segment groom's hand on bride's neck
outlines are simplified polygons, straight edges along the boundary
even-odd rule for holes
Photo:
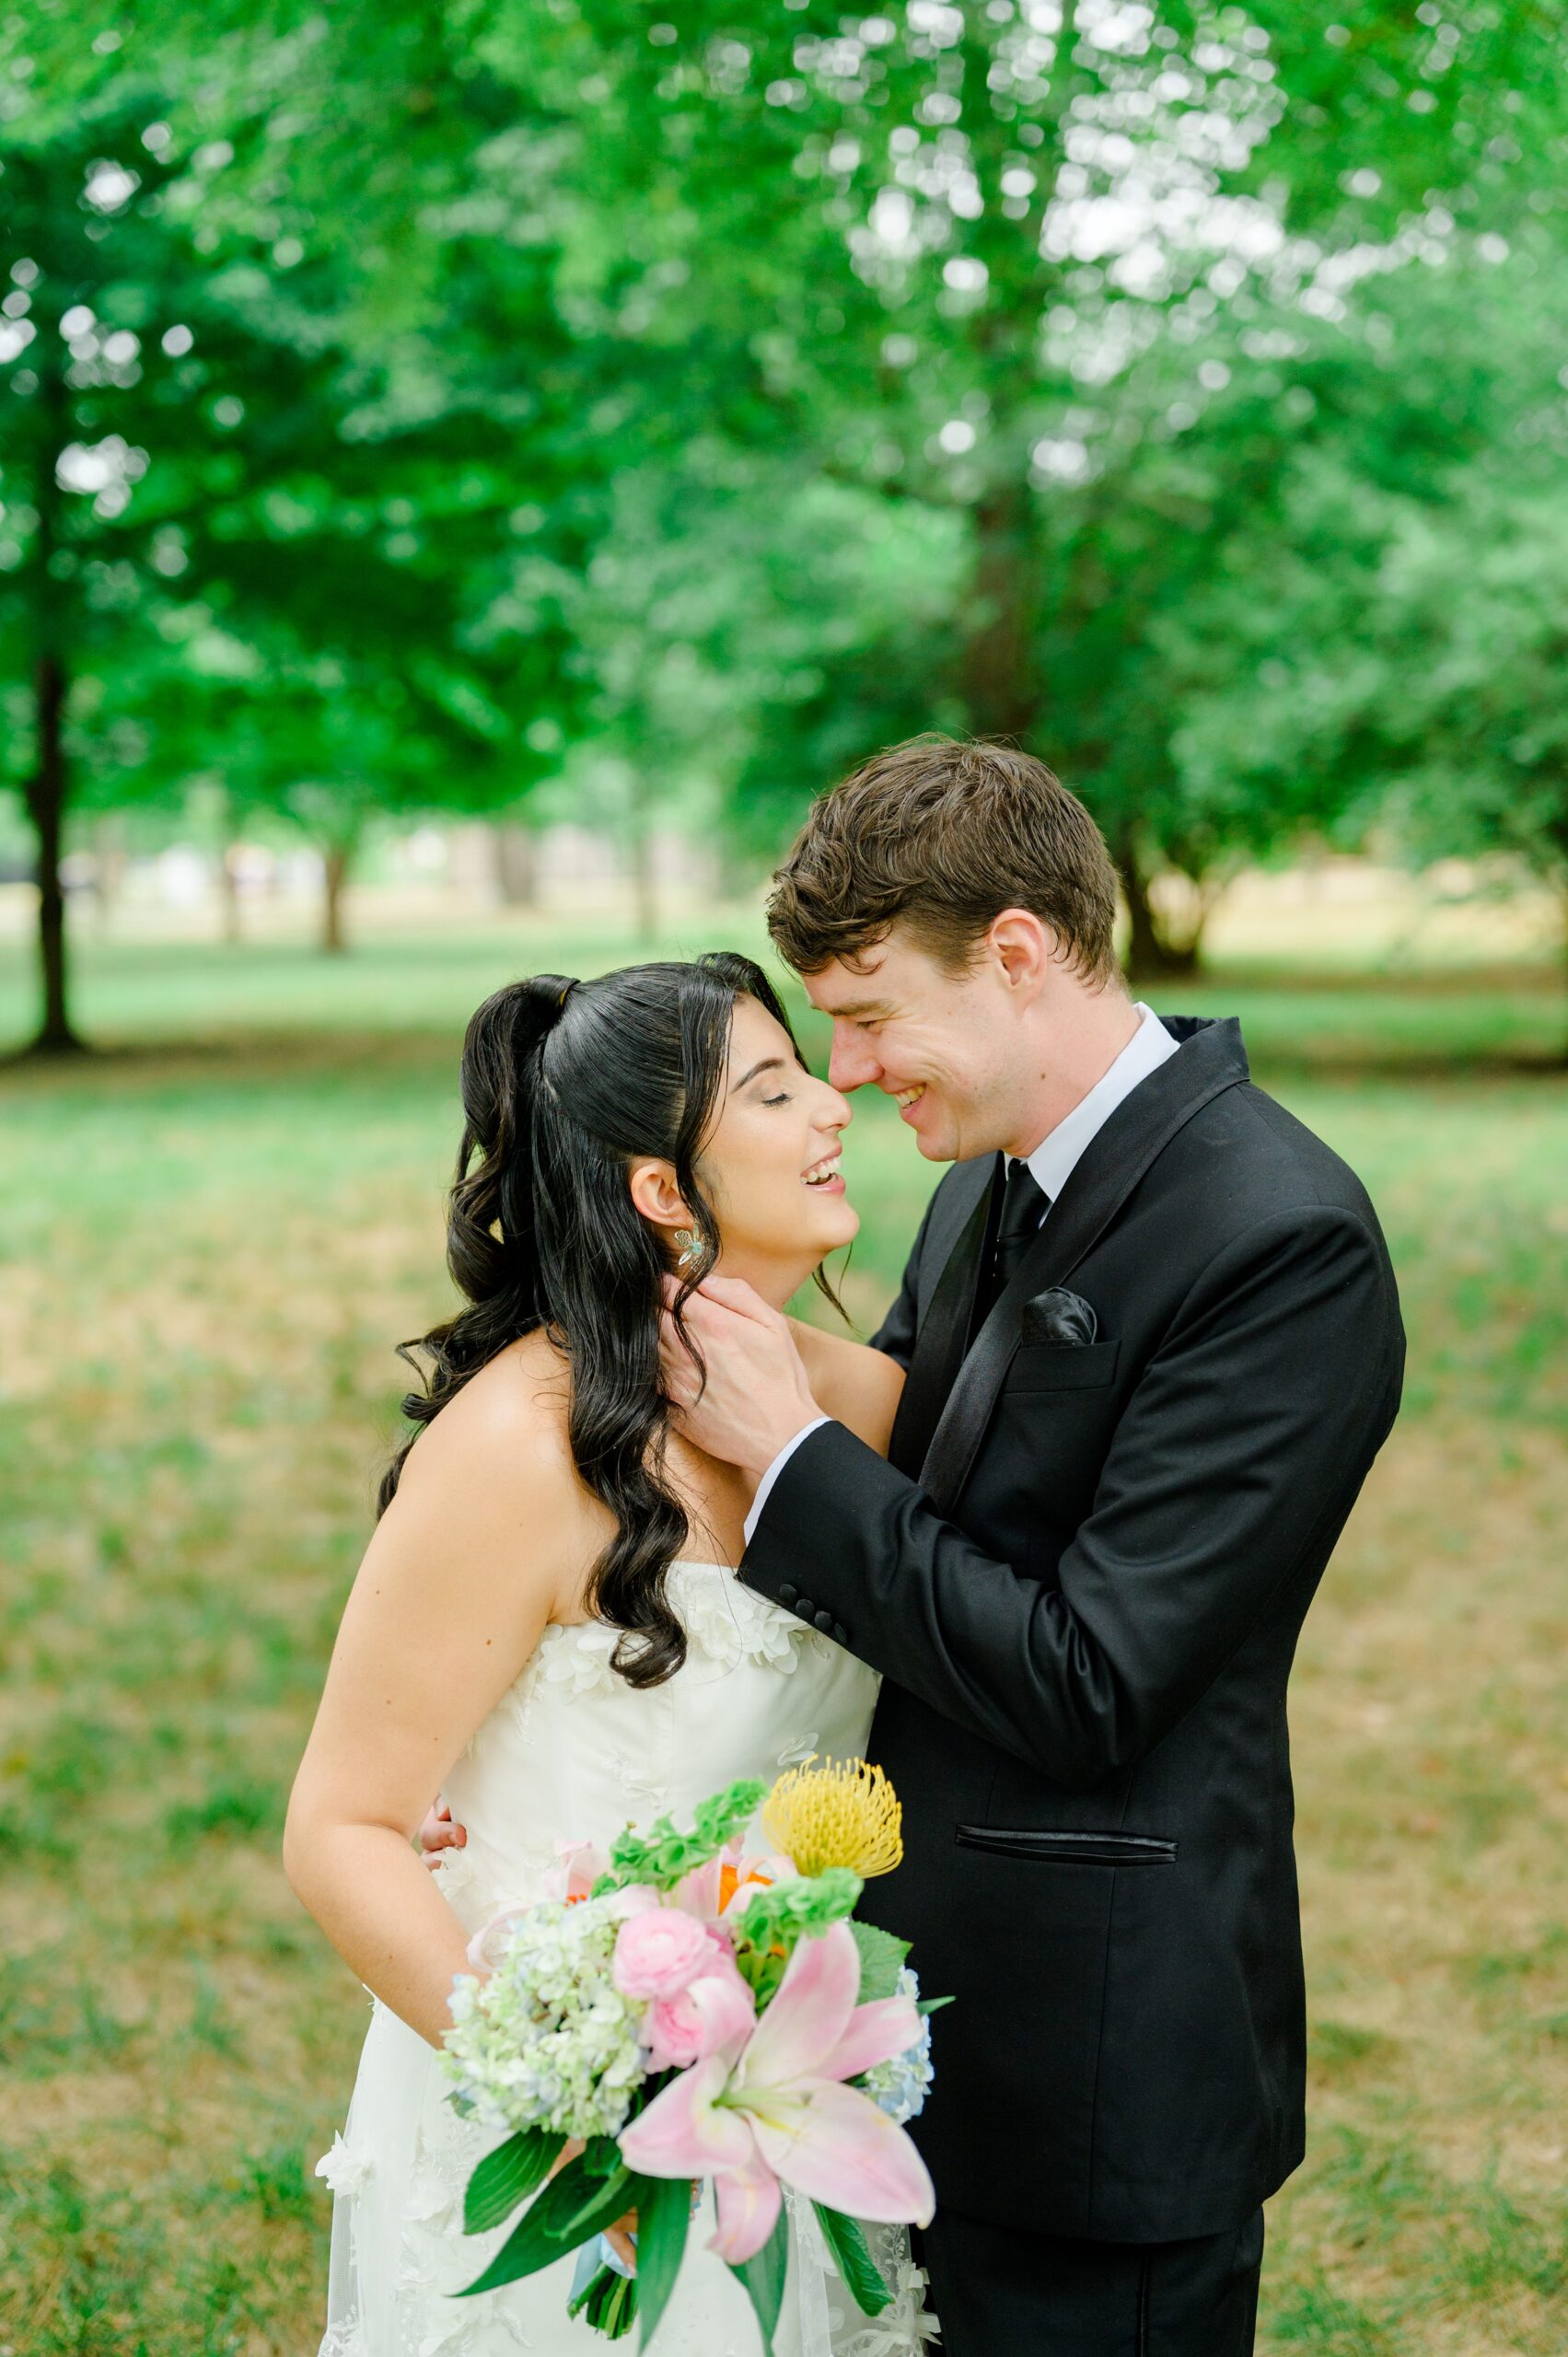
[[[705,1454],[735,1465],[757,1481],[795,1435],[821,1414],[787,1320],[742,1280],[709,1276],[685,1302],[682,1321],[703,1364],[699,1366],[667,1306],[662,1321],[661,1357],[665,1387],[681,1430]],[[667,1304],[673,1304],[679,1288],[667,1279]]]

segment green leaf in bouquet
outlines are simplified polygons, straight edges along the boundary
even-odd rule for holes
[[[783,2203],[770,2240],[752,2258],[738,2264],[728,2263],[747,2292],[757,2317],[763,2343],[763,2357],[774,2357],[772,2338],[782,2307],[787,2269],[788,2248],[787,2211]]]
[[[952,2003],[955,1998],[950,1994],[931,1998],[917,2000],[916,2010],[920,2014],[928,2016]]]
[[[545,2179],[564,2142],[564,2137],[537,2128],[517,2132],[482,2157],[467,2184],[464,2205],[464,2231],[470,2234],[482,2233],[496,2226]]]
[[[859,2222],[817,2201],[812,2206],[839,2270],[856,2305],[868,2316],[877,2316],[890,2304],[892,2294],[873,2260]]]
[[[865,2003],[889,1999],[898,1993],[898,1980],[910,1952],[910,1944],[879,1927],[853,1919],[848,1925],[860,1955],[859,2002]]]
[[[538,2271],[618,2220],[627,2208],[631,2173],[622,2169],[609,2181],[590,2177],[579,2154],[543,2187],[481,2276],[462,2290],[461,2297],[494,2289]]]
[[[562,2258],[563,2244],[549,2226],[557,2189],[572,2173],[570,2168],[546,2187],[532,2202],[481,2275],[463,2288],[459,2296],[471,2296],[525,2278]]]
[[[621,2154],[617,2138],[611,2135],[598,2135],[587,2141],[582,2157],[585,2168],[592,2177],[610,2177],[621,2165]]]
[[[637,2213],[637,2276],[642,2329],[639,2351],[646,2351],[674,2289],[683,2257],[691,2211],[691,2185],[686,2178],[654,2178],[639,2176],[634,2184]]]
[[[615,2224],[635,2202],[633,2173],[621,2162],[609,2178],[591,2177],[585,2169],[578,2184],[582,2197],[559,2223],[552,2223],[550,2230],[557,2239],[574,2248],[587,2237]],[[581,2159],[573,2167],[583,2169]]]

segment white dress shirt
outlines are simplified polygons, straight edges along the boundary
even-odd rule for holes
[[[1152,1073],[1179,1051],[1179,1044],[1146,1004],[1138,1002],[1134,1010],[1140,1017],[1139,1028],[1098,1081],[1027,1158],[1028,1167],[1048,1201],[1047,1213],[1090,1143],[1121,1103]],[[820,1414],[802,1427],[778,1453],[763,1475],[744,1524],[744,1538],[749,1545],[773,1485],[791,1457],[809,1435],[831,1419]]]

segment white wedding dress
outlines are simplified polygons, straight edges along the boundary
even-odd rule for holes
[[[551,1627],[522,1674],[478,1731],[445,1786],[454,1817],[467,1828],[467,1847],[445,1854],[437,1876],[445,1896],[470,1934],[509,1902],[537,1899],[563,1844],[609,1841],[630,1822],[644,1828],[662,1814],[689,1824],[694,1805],[741,1776],[768,1780],[810,1755],[863,1755],[877,1684],[874,1672],[715,1564],[676,1562],[668,1589],[689,1634],[688,1660],[668,1682],[636,1691],[610,1666],[618,1632],[599,1623]],[[575,2264],[571,2257],[538,2274],[469,2301],[451,2296],[486,2265],[515,2221],[481,2236],[462,2234],[462,2193],[474,2165],[498,2136],[459,2118],[446,2099],[450,2083],[435,2050],[375,2001],[345,2131],[319,2167],[335,2194],[327,2331],[319,2357],[563,2357],[607,2346],[599,2334],[566,2315]],[[936,2336],[903,2228],[869,2228],[874,2253],[896,2297],[877,2319],[860,2314],[833,2270],[808,2205],[790,2198],[790,2264],[774,2357],[920,2357]],[[673,2299],[657,2331],[654,2357],[759,2357],[761,2338],[743,2288],[705,2245],[714,2226],[711,2191],[704,2191]]]

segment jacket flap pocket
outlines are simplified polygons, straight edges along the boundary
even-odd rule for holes
[[[1120,1343],[1109,1341],[1086,1344],[1021,1342],[1009,1365],[1005,1384],[1007,1390],[1047,1390],[1096,1387],[1110,1385],[1115,1376]]]
[[[1118,1865],[1170,1864],[1176,1862],[1178,1844],[1174,1840],[1114,1831],[1073,1831],[961,1825],[956,1827],[955,1839],[959,1846],[1044,1863]]]

